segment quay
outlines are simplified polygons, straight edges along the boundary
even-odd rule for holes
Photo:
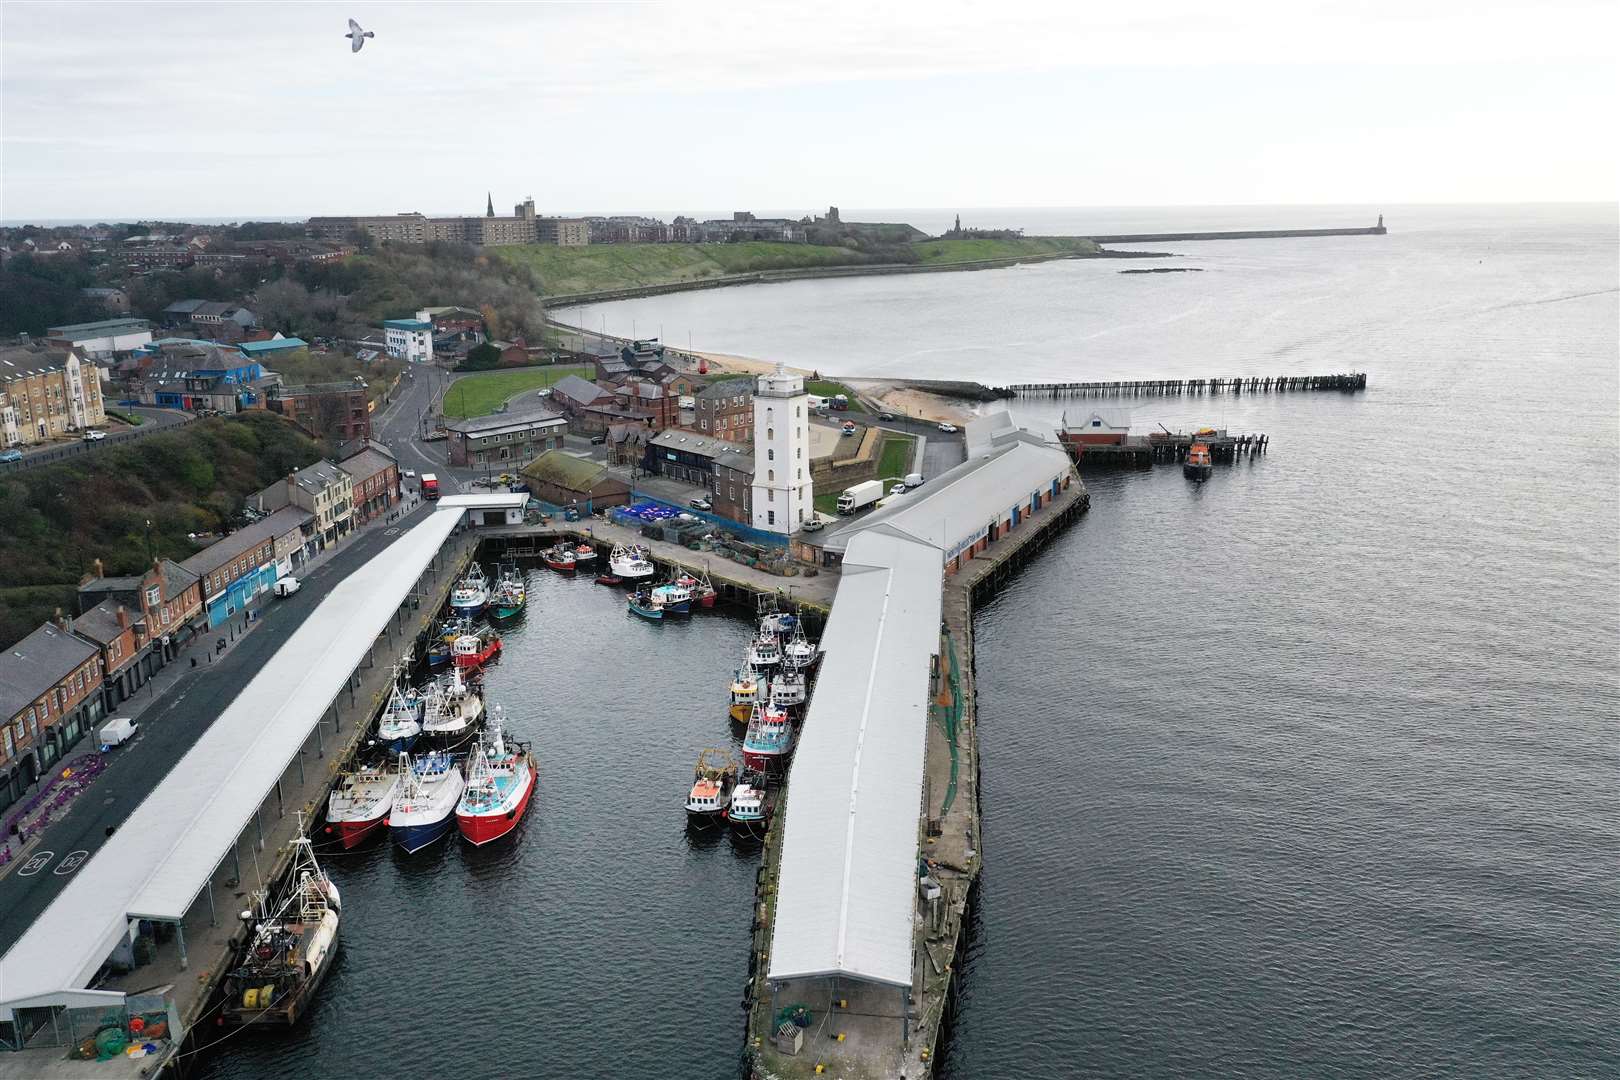
[[[1091,397],[1153,397],[1256,393],[1279,393],[1325,391],[1355,392],[1367,389],[1366,373],[1341,373],[1328,375],[1103,381],[1091,381],[1056,383],[1025,383],[996,388],[995,393],[1001,397],[1048,398]]]
[[[0,1055],[0,1077],[81,1077],[88,1065],[67,1055],[114,1018],[162,1016],[167,1030],[157,1055],[135,1060],[124,1055],[89,1066],[97,1077],[134,1077],[182,1069],[210,1040],[218,987],[240,947],[238,913],[258,889],[272,889],[287,867],[300,815],[312,820],[337,776],[358,748],[391,689],[393,664],[407,659],[480,541],[482,523],[519,521],[524,494],[450,496],[390,533],[398,539],[340,583],[229,702],[185,754],[75,874],[0,960],[0,1031],[12,1049]]]
[[[823,557],[842,563],[836,602],[823,634],[824,659],[778,811],[765,839],[744,1002],[748,1012],[744,1065],[753,1078],[780,1080],[824,1074],[854,1080],[931,1077],[939,1041],[951,1021],[967,920],[982,862],[972,611],[1089,507],[1089,496],[1063,451],[1047,439],[1015,428],[1002,412],[969,422],[967,461],[873,514],[837,530],[824,541]]]

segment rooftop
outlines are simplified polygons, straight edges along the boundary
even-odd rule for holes
[[[611,478],[606,465],[590,459],[577,457],[560,449],[553,449],[544,452],[520,470],[522,477],[576,491],[588,491],[604,478]]]
[[[431,321],[414,319],[391,319],[382,321],[383,328],[412,331],[424,331],[433,329]]]
[[[164,309],[164,314],[189,315],[208,301],[197,298],[192,298],[174,302]]]
[[[531,405],[520,411],[516,410],[484,416],[445,422],[446,430],[473,437],[527,428],[536,425],[546,425],[566,423],[566,419],[554,411],[541,406]]]
[[[47,328],[48,335],[76,339],[88,339],[112,334],[145,331],[151,329],[148,320],[139,318],[123,318],[79,324],[72,324]]]
[[[44,694],[48,689],[97,653],[96,647],[48,622],[0,654],[0,721],[8,721]]]
[[[727,379],[713,382],[699,389],[694,396],[698,398],[708,400],[723,399],[741,396],[751,399],[754,388],[751,379]]]
[[[181,564],[187,570],[200,575],[208,574],[267,542],[301,527],[313,516],[301,507],[287,506],[219,540],[190,557]]]
[[[68,359],[70,351],[62,347],[37,343],[17,344],[0,347],[0,380],[60,370]]]
[[[249,356],[289,349],[307,348],[307,343],[296,337],[285,338],[239,343],[236,347]]]
[[[75,632],[96,642],[105,644],[113,641],[126,629],[118,623],[117,612],[122,605],[114,600],[104,600],[75,619],[72,624]],[[133,625],[142,619],[141,611],[126,608],[125,612],[129,625]]]
[[[605,397],[613,397],[611,392],[577,375],[569,374],[556,382],[551,388],[553,396],[560,396],[580,404],[589,404]]]
[[[339,467],[355,480],[367,479],[396,465],[395,459],[375,449],[368,448],[358,453],[350,456],[339,463]]]
[[[661,432],[651,440],[652,446],[673,449],[714,459],[718,462],[733,465],[738,458],[751,458],[751,449],[743,444],[696,434],[687,430],[671,428]]]

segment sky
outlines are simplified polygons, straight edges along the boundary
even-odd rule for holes
[[[1620,189],[1616,61],[1620,3],[1405,0],[1041,4],[888,0],[507,3],[86,3],[3,0],[0,4],[0,221],[293,217],[354,213],[481,213],[491,191],[499,213],[532,194],[542,214],[751,210],[799,213],[826,207],[993,207],[1464,202],[1613,201]],[[344,37],[350,15],[377,35],[355,56]]]

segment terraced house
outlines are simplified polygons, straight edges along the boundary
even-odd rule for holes
[[[384,513],[399,500],[399,476],[397,463],[392,456],[376,444],[366,441],[363,447],[340,461],[338,466],[350,477],[356,524],[363,525]]]
[[[59,622],[47,623],[0,655],[0,810],[12,804],[103,716],[101,655],[95,646],[71,633],[65,616]]]
[[[225,537],[183,562],[181,566],[201,579],[209,627],[219,626],[248,606],[255,597],[268,591],[279,576],[278,541],[295,543],[301,550],[307,546],[305,534],[312,513],[298,506],[288,506]]]
[[[103,424],[106,420],[98,369],[79,355],[74,349],[32,342],[24,338],[0,350],[0,447],[36,444]]]

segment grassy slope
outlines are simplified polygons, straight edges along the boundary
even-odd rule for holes
[[[6,474],[0,483],[0,642],[8,644],[31,632],[59,606],[72,614],[76,582],[101,557],[108,575],[140,573],[147,565],[145,520],[152,520],[152,545],[157,555],[182,560],[197,551],[186,533],[219,531],[248,494],[318,459],[318,446],[285,421],[266,413],[249,413],[238,417],[203,419],[172,432],[154,432],[124,445],[109,446],[54,464]]]
[[[866,261],[860,253],[841,247],[826,247],[795,243],[758,241],[733,244],[649,244],[599,245],[569,248],[546,245],[506,246],[490,249],[490,254],[515,264],[528,266],[540,277],[546,296],[687,281],[765,270],[822,266],[854,265]]]
[[[1031,237],[1016,239],[948,239],[924,241],[913,245],[924,264],[943,264],[1071,252],[1091,253],[1097,251],[1097,245],[1092,241],[1082,238],[1056,237]]]
[[[584,365],[559,365],[547,367],[524,368],[467,375],[457,380],[446,393],[443,412],[447,418],[462,418],[487,415],[492,412],[506,399],[518,393],[550,386],[569,374],[590,378]]]
[[[914,438],[903,435],[890,435],[885,437],[879,463],[878,478],[890,479],[903,477],[909,472],[913,455]]]

